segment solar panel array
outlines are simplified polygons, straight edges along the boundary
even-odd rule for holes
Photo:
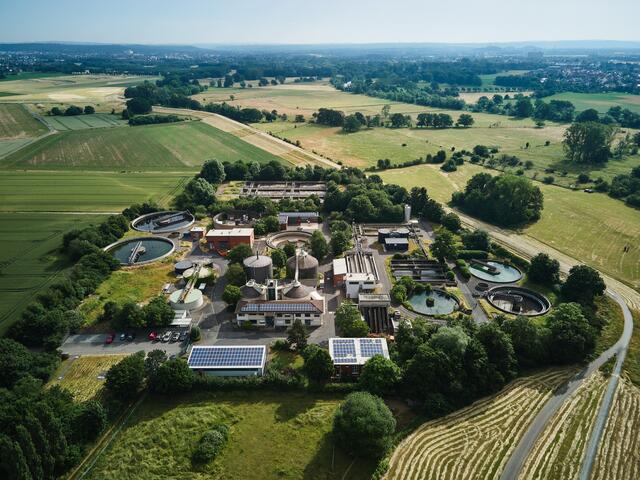
[[[264,362],[265,350],[264,346],[240,346],[238,347],[193,347],[190,355],[188,361],[189,366],[197,368],[232,367],[262,367]]]
[[[245,313],[264,313],[301,312],[317,312],[318,310],[316,306],[310,303],[251,303],[244,305],[240,308],[240,312]]]
[[[361,356],[369,358],[375,355],[383,355],[383,351],[382,342],[380,338],[376,338],[372,339],[368,338],[359,338],[360,348],[360,352]]]
[[[334,358],[340,363],[357,363],[356,348],[354,339],[337,339],[333,341],[333,350]]]

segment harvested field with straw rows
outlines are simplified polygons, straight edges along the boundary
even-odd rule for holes
[[[636,479],[640,477],[640,389],[624,378],[620,380],[609,417],[594,464],[591,479],[596,480],[625,479]]]
[[[586,381],[560,409],[539,438],[524,465],[519,478],[523,480],[544,479],[577,479],[600,403],[606,389],[608,380],[601,374],[597,372]]]
[[[575,372],[571,369],[553,369],[515,380],[497,395],[480,400],[468,407],[442,418],[427,422],[398,445],[391,459],[386,479],[482,479],[498,478],[510,454],[531,421],[556,389]]]

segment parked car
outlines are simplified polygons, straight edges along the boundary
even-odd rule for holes
[[[126,332],[125,334],[124,332],[120,334],[119,338],[121,341],[125,341],[126,339]]]
[[[127,339],[128,341],[132,341],[136,338],[136,334],[135,332],[131,332],[127,334]]]
[[[180,332],[176,331],[175,333],[174,331],[171,337],[171,342],[175,342],[179,340],[180,334]]]
[[[112,344],[115,338],[115,333],[111,333],[107,335],[105,342],[107,344]]]
[[[151,341],[155,341],[159,340],[158,333],[154,331],[153,331],[149,333],[148,338]]]
[[[188,336],[188,332],[185,330],[184,330],[180,333],[179,338],[179,340],[182,342],[186,340]]]
[[[169,341],[171,339],[172,333],[171,331],[166,331],[162,336],[161,341],[165,343]]]

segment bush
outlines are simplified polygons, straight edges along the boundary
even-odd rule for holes
[[[309,379],[317,383],[325,383],[329,381],[334,372],[334,364],[328,351],[315,345],[309,345],[304,350],[304,371]]]
[[[200,327],[196,326],[191,327],[190,336],[190,341],[192,342],[196,342],[200,340],[201,336],[201,332]]]
[[[192,455],[192,462],[196,465],[204,465],[212,461],[223,449],[226,445],[228,441],[229,428],[225,424],[220,424],[204,434],[199,441]]]
[[[380,459],[391,446],[391,437],[395,430],[396,424],[395,420],[389,409],[380,398],[365,392],[356,392],[348,395],[335,414],[333,425],[333,434],[337,444],[349,453],[355,456],[361,456]]]
[[[365,390],[376,395],[383,395],[391,392],[400,381],[401,377],[401,370],[393,361],[380,355],[375,355],[365,362],[359,380],[360,386]]]
[[[457,258],[466,260],[471,259],[488,259],[488,252],[481,250],[459,250],[458,253]]]
[[[135,397],[143,384],[145,375],[144,358],[144,352],[138,352],[136,354],[126,357],[108,370],[106,375],[105,386],[106,390],[119,400],[129,400]]]

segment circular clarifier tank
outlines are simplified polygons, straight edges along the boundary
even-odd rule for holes
[[[115,243],[106,247],[104,250],[110,253],[124,265],[130,265],[130,266],[147,264],[158,260],[167,256],[173,252],[175,247],[171,240],[161,237],[139,237],[129,239]]]
[[[201,291],[197,289],[192,289],[186,294],[183,288],[172,293],[169,298],[169,303],[174,310],[192,310],[200,308],[203,304],[203,295]]]
[[[543,295],[527,288],[511,286],[499,286],[491,289],[486,293],[486,297],[489,303],[496,308],[504,312],[516,315],[535,316],[547,313],[551,307],[550,301]]]
[[[459,307],[458,300],[453,296],[442,290],[434,289],[428,293],[424,292],[419,294],[412,295],[408,300],[412,308],[415,312],[430,316],[439,315],[445,315],[455,312]],[[429,306],[426,299],[433,299],[433,305]]]
[[[522,277],[522,272],[515,267],[501,262],[480,260],[473,260],[470,262],[469,271],[475,277],[488,282],[497,283],[513,283],[519,281]]]
[[[133,229],[140,231],[154,233],[166,233],[184,229],[190,227],[195,221],[195,217],[187,211],[164,211],[162,212],[156,212],[140,216],[131,223]]]

